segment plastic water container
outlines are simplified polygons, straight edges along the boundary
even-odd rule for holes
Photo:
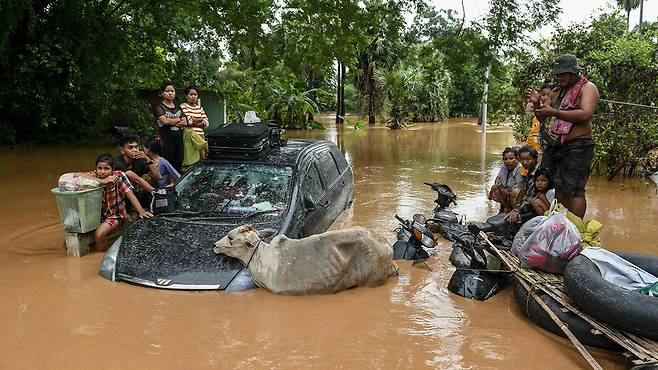
[[[60,215],[66,231],[80,233],[85,233],[96,229],[100,223],[101,219],[101,211],[103,187],[79,191],[61,191],[57,188],[54,188],[50,191],[55,195],[58,205],[60,211]]]

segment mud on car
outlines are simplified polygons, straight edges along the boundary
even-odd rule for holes
[[[214,243],[238,225],[251,224],[257,229],[272,228],[277,230],[275,235],[285,235],[291,238],[300,238],[326,231],[354,199],[352,170],[338,147],[330,141],[292,140],[244,154],[213,155],[213,143],[209,136],[211,158],[203,161],[186,173],[176,184],[176,210],[150,218],[138,220],[110,247],[101,264],[100,274],[111,281],[124,281],[158,288],[198,290],[213,289],[236,291],[255,288],[247,269],[236,259],[213,252]]]

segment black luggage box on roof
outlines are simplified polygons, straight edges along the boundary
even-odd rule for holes
[[[270,139],[271,131],[269,125],[262,123],[249,123],[245,124],[227,124],[211,131],[206,134],[209,147],[209,155],[213,158],[240,159],[251,159],[260,157],[269,151],[270,147]]]

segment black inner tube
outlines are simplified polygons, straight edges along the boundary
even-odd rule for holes
[[[564,281],[566,290],[568,294],[580,308],[597,319],[618,328],[643,337],[658,339],[658,298],[627,290],[617,286],[603,279],[597,266],[586,257],[579,255],[570,262],[564,272]],[[658,277],[658,256],[624,252],[615,252],[616,254],[652,274]]]
[[[562,311],[563,306],[547,294],[539,290],[534,291],[542,301],[567,325],[569,329],[576,337],[584,345],[617,352],[621,352],[622,348],[603,334],[593,334],[591,325],[574,313]],[[566,336],[545,310],[528,294],[528,292],[522,284],[516,282],[514,290],[515,297],[519,307],[526,315],[529,319],[545,330],[562,337],[566,339]]]

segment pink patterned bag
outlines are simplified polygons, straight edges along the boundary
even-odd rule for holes
[[[536,268],[548,272],[561,274],[569,261],[581,252],[581,236],[576,226],[567,218],[565,213],[552,210],[548,218],[541,223],[524,243],[521,248],[518,256],[522,267],[531,268]]]

